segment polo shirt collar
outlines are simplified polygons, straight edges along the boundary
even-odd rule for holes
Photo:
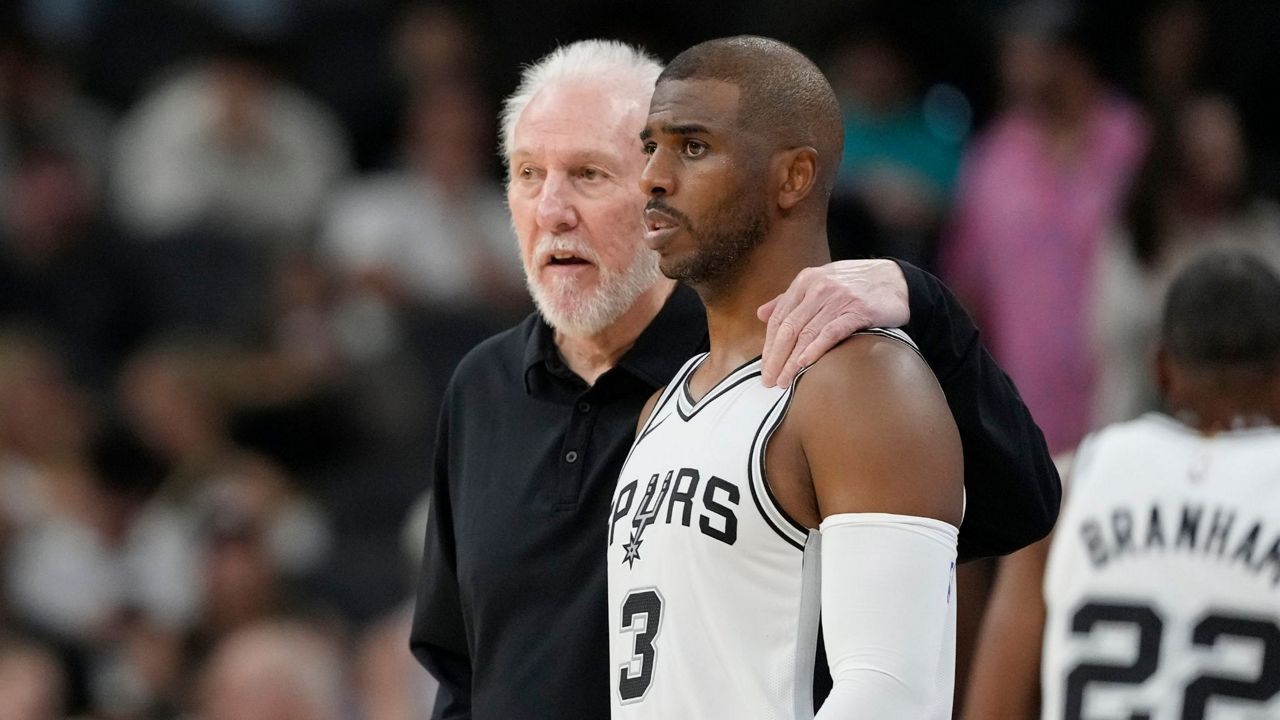
[[[705,311],[695,291],[679,283],[659,312],[616,365],[656,389],[666,384],[689,358],[706,348],[708,341]],[[535,385],[532,374],[553,372],[552,368],[565,368],[554,341],[554,331],[537,311],[525,321],[526,340],[523,361],[525,391],[533,394]]]

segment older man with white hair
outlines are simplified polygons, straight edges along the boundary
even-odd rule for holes
[[[502,143],[508,169],[508,200],[528,283],[539,312],[475,348],[460,364],[444,398],[433,470],[433,496],[411,645],[418,658],[441,682],[436,718],[607,718],[609,710],[605,545],[611,495],[644,402],[694,354],[707,349],[705,314],[696,294],[659,274],[656,255],[644,246],[640,176],[646,160],[639,138],[660,64],[642,51],[617,42],[588,40],[559,48],[530,67],[502,112]],[[786,294],[758,309],[767,326],[764,382],[783,384],[851,331],[873,325],[901,325],[914,337],[941,382],[964,443],[970,510],[961,532],[961,556],[1009,553],[1047,534],[1056,516],[1060,486],[1042,438],[1012,385],[982,348],[973,325],[938,280],[908,265],[883,260],[840,263],[804,271]],[[712,511],[716,498],[674,492],[664,513]]]

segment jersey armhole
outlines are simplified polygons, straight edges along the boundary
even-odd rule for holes
[[[768,443],[785,419],[797,387],[807,368],[802,368],[789,386],[770,409],[753,436],[748,461],[748,483],[754,504],[771,529],[789,544],[803,551],[811,530],[793,518],[778,501],[769,484],[766,464]]]

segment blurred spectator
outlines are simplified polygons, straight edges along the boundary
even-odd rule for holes
[[[497,330],[482,310],[395,307],[376,294],[337,280],[314,257],[304,254],[290,257],[274,286],[269,346],[220,375],[237,387],[238,404],[254,411],[237,415],[237,435],[286,462],[323,504],[333,532],[332,551],[308,589],[323,596],[351,620],[362,623],[381,615],[402,599],[407,584],[400,565],[388,553],[408,505],[422,491],[422,469],[430,455],[439,398],[455,363],[470,346]]]
[[[184,536],[129,524],[131,514],[123,496],[104,487],[91,464],[88,443],[94,432],[88,406],[46,348],[22,336],[10,334],[0,338],[0,525],[9,525],[12,538],[2,549],[4,589],[15,622],[56,640],[66,661],[85,672],[76,674],[75,698],[88,693],[96,706],[114,711],[150,708],[171,685],[171,675],[179,667],[171,653],[167,662],[141,666],[149,672],[138,673],[120,660],[142,646],[136,641],[148,637],[164,640],[174,649],[175,596],[180,603],[190,595],[188,588],[170,583],[187,579],[181,569],[192,558]],[[161,623],[151,635],[139,635],[143,617]]]
[[[1280,267],[1280,206],[1250,188],[1248,154],[1238,113],[1232,103],[1222,96],[1201,95],[1189,98],[1172,112],[1172,124],[1156,141],[1134,188],[1123,224],[1115,228],[1099,259],[1098,287],[1094,311],[1096,341],[1103,352],[1095,403],[1095,426],[1129,419],[1157,407],[1152,360],[1162,299],[1172,278],[1195,256],[1213,246],[1232,245],[1247,247]]]
[[[355,182],[334,200],[321,239],[327,257],[350,282],[394,305],[420,305],[440,307],[508,307],[524,296],[521,270],[505,208],[503,191],[485,174],[492,138],[489,113],[475,87],[451,82],[410,99],[404,141],[404,168]]]
[[[93,430],[89,404],[67,377],[64,368],[50,350],[32,338],[10,332],[0,335],[0,523],[9,527],[7,545],[0,547],[6,602],[20,623],[68,642],[87,645],[104,633],[127,594],[113,540],[118,536],[118,520],[89,463],[88,446]]]
[[[131,552],[152,570],[143,578],[162,613],[154,617],[169,628],[196,629],[211,639],[278,611],[285,604],[290,588],[316,571],[325,556],[329,544],[327,524],[315,504],[302,496],[273,462],[236,444],[227,426],[230,411],[217,380],[224,365],[220,352],[175,343],[145,350],[130,361],[121,377],[120,396],[128,425],[168,470],[165,481],[135,519]]]
[[[829,74],[840,99],[844,117],[845,141],[834,201],[852,200],[864,204],[876,226],[876,238],[866,252],[898,257],[926,266],[931,264],[934,240],[949,199],[972,114],[967,98],[952,85],[937,84],[922,92],[917,69],[901,35],[886,22],[872,20],[855,27],[854,34],[836,48]]]
[[[343,355],[339,338],[331,320],[337,293],[326,270],[309,254],[290,255],[281,266],[273,286],[269,325],[274,344],[288,359],[291,370],[288,374],[295,382],[300,378],[323,382],[335,382],[343,364]],[[286,377],[273,378],[272,386],[277,387],[277,381],[288,381]]]
[[[404,124],[401,168],[354,181],[333,198],[320,236],[319,257],[337,284],[328,298],[317,291],[313,268],[310,279],[301,260],[289,274],[298,298],[309,297],[307,302],[294,302],[279,329],[306,333],[316,356],[340,362],[345,380],[355,391],[353,413],[366,437],[398,458],[418,458],[426,451],[439,397],[455,363],[472,345],[526,310],[529,303],[500,185],[486,174],[493,141],[492,118],[475,86],[454,81],[412,91]],[[420,487],[416,469],[408,486],[412,494]]]
[[[167,238],[198,227],[203,231],[227,231],[275,251],[299,245],[307,235],[320,202],[349,164],[344,133],[328,111],[275,75],[261,50],[242,40],[224,44],[207,59],[177,71],[157,87],[122,119],[116,140],[113,173],[118,211],[129,227],[150,238]]]
[[[142,613],[130,612],[124,614],[113,624],[110,634],[98,648],[92,659],[91,674],[91,707],[96,716],[114,720],[167,720],[181,703],[189,669],[189,659],[184,656],[184,634],[150,619]]]
[[[327,529],[316,507],[301,496],[272,462],[236,445],[226,429],[230,410],[224,399],[221,370],[229,366],[229,352],[172,341],[137,353],[127,364],[120,378],[120,401],[126,423],[165,470],[165,480],[130,518],[119,561],[107,568],[128,591],[109,629],[102,634],[92,655],[91,680],[94,707],[109,717],[136,720],[167,718],[184,702],[193,649],[212,645],[231,632],[273,616],[288,606],[295,584],[320,564],[327,546]]]
[[[204,489],[204,480],[226,473],[236,475],[241,467],[261,467],[266,461],[236,446],[228,431],[228,420],[231,409],[225,404],[220,381],[226,379],[217,371],[233,351],[178,338],[154,343],[135,354],[126,365],[119,379],[119,398],[126,422],[139,439],[171,471],[160,491],[160,496],[182,502],[190,500]],[[252,473],[270,477],[272,486],[280,483],[273,471]]]
[[[250,488],[224,485],[205,511],[204,529],[207,546],[204,562],[202,583],[205,595],[205,605],[200,630],[210,638],[219,638],[280,613],[286,605],[285,590],[271,544],[269,518],[263,517],[262,498],[254,497]]]
[[[371,624],[361,638],[356,664],[356,681],[365,720],[416,720],[431,716],[438,683],[413,657],[406,642],[412,623],[413,599],[411,595],[396,608]],[[420,567],[429,509],[428,498],[424,495],[411,507],[401,530],[401,554],[405,561],[406,575],[413,576]]]
[[[293,577],[305,575],[321,561],[327,546],[327,531],[316,507],[300,495],[280,469],[272,461],[236,444],[228,428],[230,410],[225,401],[225,387],[219,384],[229,366],[226,352],[177,342],[148,348],[131,359],[121,377],[120,396],[127,422],[140,439],[170,471],[154,497],[153,507],[185,515],[205,524],[213,539],[220,538],[219,531],[227,529],[232,540],[251,530],[262,533],[274,567]]]
[[[23,147],[36,143],[54,148],[72,159],[86,171],[86,179],[97,188],[103,179],[111,131],[111,117],[104,109],[77,90],[75,79],[49,55],[41,52],[28,42],[13,35],[10,29],[0,33],[0,180],[14,168]]]
[[[1098,75],[1088,50],[1083,19],[1072,7],[1051,2],[1032,2],[1013,9],[1002,40],[1002,76],[1007,107],[970,150],[962,169],[951,230],[941,254],[943,274],[969,304],[998,359],[1017,384],[1054,453],[1073,447],[1088,429],[1096,378],[1096,353],[1089,330],[1088,294],[1104,234],[1115,218],[1146,146],[1147,126],[1137,106],[1109,90]]]
[[[417,0],[409,3],[399,24],[393,42],[396,68],[411,93],[419,93],[430,87],[459,82],[474,82],[479,69],[479,39],[473,29],[456,9],[444,3]]]
[[[56,656],[52,651],[33,642],[14,637],[0,637],[0,720],[63,720],[65,707],[66,678]]]
[[[1157,118],[1164,119],[1204,84],[1209,36],[1207,11],[1198,0],[1163,0],[1154,5],[1146,17],[1142,27],[1140,45],[1141,53],[1140,66],[1142,99]]]
[[[18,159],[8,182],[0,190],[0,320],[10,323],[23,322],[50,334],[77,380],[104,390],[126,351],[137,341],[148,321],[145,285],[126,248],[118,247],[96,216],[98,196],[84,166],[70,155],[48,147],[27,149]]]
[[[235,633],[219,644],[208,661],[199,683],[195,720],[340,720],[348,716],[344,711],[344,673],[341,650],[328,636],[304,625],[286,621],[252,626]]]

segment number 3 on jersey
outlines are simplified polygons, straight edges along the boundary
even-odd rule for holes
[[[632,660],[619,669],[619,694],[623,704],[643,700],[652,682],[656,651],[654,641],[660,631],[663,608],[663,598],[656,588],[648,588],[629,592],[623,602],[621,617],[621,632],[635,634]]]

